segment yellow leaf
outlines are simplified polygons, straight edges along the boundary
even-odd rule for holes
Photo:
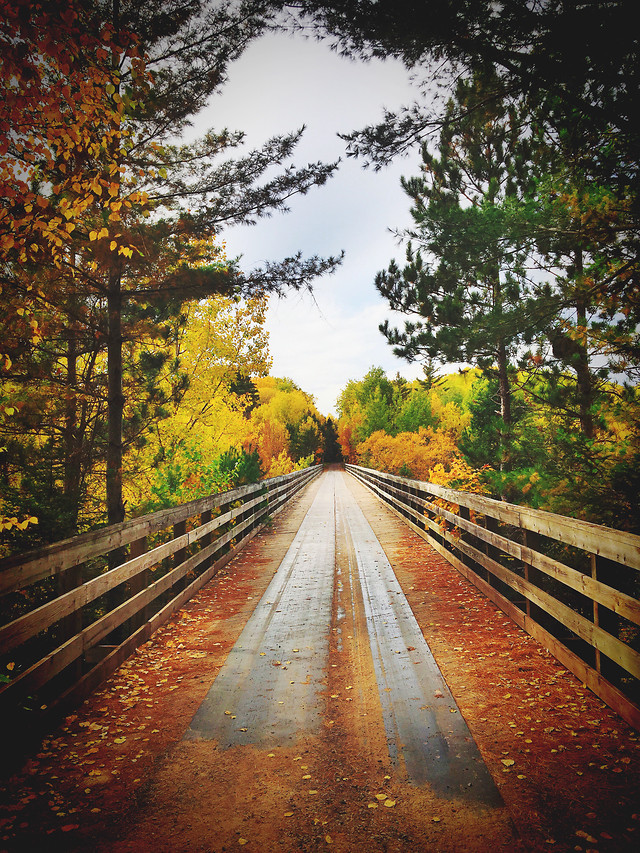
[[[377,809],[378,807],[378,803],[371,802],[369,803],[368,804],[368,808],[373,809]]]
[[[96,230],[92,230],[89,234],[90,241],[94,241],[99,238],[98,237],[98,233]]]
[[[386,799],[383,804],[386,807],[393,807],[396,805],[396,801],[391,799]]]
[[[501,761],[505,767],[510,767],[514,765],[516,762],[512,759],[502,759]]]
[[[238,844],[242,846],[246,845],[248,842],[248,840],[242,837],[238,839]]]
[[[110,243],[110,250],[113,251],[117,248],[117,242],[114,240],[113,239]]]
[[[309,779],[311,778],[311,774],[306,774],[302,776],[302,779]]]
[[[387,799],[387,795],[382,793],[379,793],[375,795],[377,800],[382,801]]]
[[[10,671],[12,671],[13,670],[15,666],[15,662],[9,662],[8,664],[7,662],[6,668]]]
[[[284,813],[284,817],[290,817],[294,815],[294,812],[290,811]]]
[[[126,737],[123,736],[121,737],[114,739],[114,743],[119,744],[123,743],[126,741]]]

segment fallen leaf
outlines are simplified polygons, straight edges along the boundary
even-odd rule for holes
[[[510,767],[514,765],[515,761],[512,759],[502,759],[501,762],[506,767]]]
[[[368,804],[368,808],[373,809],[377,809],[378,807],[378,803],[371,802],[369,803]]]
[[[386,807],[393,807],[396,805],[396,801],[391,799],[386,799],[383,804]]]
[[[577,830],[575,835],[584,839],[590,843],[598,843],[596,838],[595,838],[586,832],[582,830]]]
[[[379,793],[375,795],[376,799],[380,800],[381,801],[387,799],[387,795],[383,793]]]
[[[294,812],[290,811],[284,813],[284,817],[290,817],[294,815]]]

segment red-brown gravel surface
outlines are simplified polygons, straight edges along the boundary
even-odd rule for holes
[[[322,735],[268,755],[249,748],[222,754],[180,741],[194,714],[277,567],[309,505],[314,484],[255,539],[221,573],[52,734],[1,789],[0,851],[200,851],[211,853],[242,848],[263,853],[297,851],[462,851],[634,851],[640,847],[640,742],[637,734],[361,486],[348,480],[390,560],[417,619],[503,797],[517,836],[500,842],[501,825],[496,824],[484,844],[476,826],[465,826],[454,804],[439,804],[397,780],[375,737],[366,755],[352,718],[351,674],[338,662],[327,676],[327,715]],[[377,794],[395,806],[372,809]]]

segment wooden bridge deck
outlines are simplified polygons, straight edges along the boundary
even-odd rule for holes
[[[4,790],[0,850],[219,851],[394,851],[636,850],[640,758],[636,734],[460,576],[358,482],[334,470],[319,478],[221,573],[48,740]]]

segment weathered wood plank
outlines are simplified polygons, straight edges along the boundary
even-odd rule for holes
[[[0,707],[6,706],[7,702],[26,696],[31,692],[39,688],[133,615],[143,609],[152,601],[207,559],[212,556],[229,542],[244,532],[256,519],[248,519],[237,526],[191,557],[146,588],[129,599],[90,625],[81,632],[48,654],[9,683],[0,687]]]
[[[167,622],[171,616],[217,574],[235,555],[241,549],[255,536],[259,528],[250,531],[232,550],[220,558],[208,569],[133,634],[54,702],[51,710],[52,714],[59,715],[64,713],[93,691],[100,683],[117,669],[137,647],[148,640],[157,629]]]
[[[640,731],[640,708],[625,695],[530,617],[523,612],[494,588],[438,543],[429,539],[430,544],[487,597],[517,624],[552,654],[559,662],[580,679],[582,683],[632,726]]]
[[[410,496],[411,502],[434,512],[460,529],[464,530],[481,540],[498,548],[507,554],[541,571],[636,624],[640,624],[640,601],[606,584],[598,579],[567,566],[543,554],[474,523],[441,507],[436,506],[426,499]],[[381,488],[371,482],[377,494],[386,496],[396,505],[410,512],[417,521],[419,515],[404,503],[402,491],[392,488],[389,495],[386,488]],[[431,528],[435,530],[437,526],[425,516],[425,522]]]
[[[235,508],[207,523],[140,555],[62,595],[0,628],[0,644],[7,652],[36,634],[54,624],[60,619],[84,606],[120,584],[133,578],[141,571],[149,569],[167,557],[171,556],[218,528],[241,513],[245,508]]]
[[[566,668],[572,672],[594,693],[631,725],[640,730],[640,708],[618,689],[604,678],[584,661],[520,609],[435,539],[425,530],[410,520],[394,506],[390,504],[389,509],[423,538],[464,576],[501,609],[519,626],[551,652]],[[361,477],[357,477],[366,485],[371,488],[371,483]],[[371,489],[376,492],[381,490]],[[353,471],[355,477],[357,472]]]
[[[594,601],[623,616],[636,624],[640,624],[640,601],[625,594],[594,577],[585,574],[521,544],[445,510],[441,509],[440,513],[446,520],[476,537],[494,546],[510,556],[537,569],[561,582],[572,589],[579,592]]]
[[[416,488],[459,505],[463,505],[481,514],[487,514],[499,520],[543,535],[636,569],[640,569],[640,536],[575,519],[568,518],[544,511],[498,501],[482,496],[446,488],[435,484],[404,478],[367,469],[360,469],[382,481],[396,483],[407,488]]]
[[[0,595],[23,587],[64,570],[80,564],[93,557],[98,556],[169,527],[179,522],[226,503],[240,499],[259,490],[263,484],[250,484],[231,491],[199,499],[183,505],[117,524],[53,544],[25,555],[19,555],[0,561]]]

